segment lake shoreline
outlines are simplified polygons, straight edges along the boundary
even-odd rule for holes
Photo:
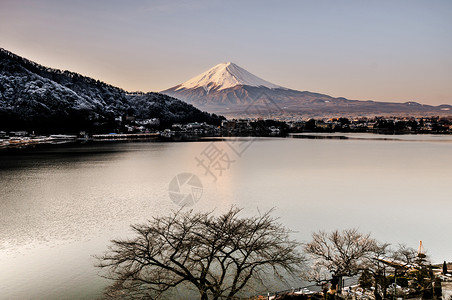
[[[342,132],[323,133],[317,132],[304,132],[302,133],[290,133],[285,136],[216,136],[194,135],[177,135],[169,137],[165,137],[154,134],[143,134],[111,135],[109,134],[95,135],[89,138],[80,138],[76,137],[70,138],[52,138],[52,136],[17,139],[7,142],[0,140],[0,154],[12,150],[16,150],[31,149],[39,147],[48,146],[54,147],[72,145],[79,145],[95,143],[117,143],[140,142],[217,142],[224,141],[228,139],[255,138],[273,138],[333,140],[373,140],[396,141],[425,141],[417,137],[430,137],[436,139],[427,141],[444,142],[451,142],[448,138],[451,134],[423,133],[410,134],[408,133],[396,133],[392,134],[372,132],[361,133],[353,132],[346,133]],[[442,140],[437,138],[445,137],[446,139]]]

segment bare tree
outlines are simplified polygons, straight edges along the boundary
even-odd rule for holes
[[[366,261],[372,253],[376,246],[376,241],[370,237],[370,234],[362,234],[356,229],[349,229],[341,231],[336,230],[330,233],[320,231],[312,234],[312,241],[306,244],[304,248],[306,252],[314,259],[314,268],[319,269],[326,269],[333,277],[332,284],[334,289],[337,283],[341,289],[341,278],[344,276],[353,276],[358,274],[359,270],[364,269]]]
[[[392,252],[391,258],[395,261],[396,261],[400,264],[406,267],[412,267],[418,260],[418,254],[415,249],[414,249],[403,244],[399,244],[398,248]],[[425,254],[424,257],[425,259]]]
[[[108,251],[99,260],[99,266],[103,271],[103,276],[115,281],[108,291],[108,295],[118,295],[123,298],[155,299],[181,284],[187,284],[199,291],[200,299],[230,299],[239,293],[253,280],[262,280],[265,274],[281,275],[282,272],[294,275],[302,265],[304,258],[297,250],[299,244],[289,238],[289,231],[280,224],[270,215],[270,211],[255,217],[243,218],[239,216],[240,209],[232,207],[229,211],[219,216],[214,216],[213,213],[185,212],[179,211],[168,217],[156,217],[145,224],[131,226],[136,236],[127,240],[114,240]]]
[[[421,292],[425,298],[435,296],[433,295],[439,291],[434,291],[434,285],[433,283],[435,279],[430,259],[426,253],[418,251],[412,248],[408,247],[404,245],[399,245],[399,248],[395,251],[393,255],[394,259],[398,261],[402,268],[398,268],[398,270],[406,271],[401,273],[408,273],[410,278],[411,278],[410,287]],[[440,295],[441,291],[436,295],[436,296]],[[398,274],[394,274],[395,277]]]
[[[369,284],[373,286],[373,292],[376,300],[386,299],[387,288],[389,283],[386,276],[387,269],[391,269],[391,264],[394,253],[390,248],[390,244],[386,243],[382,244],[376,243],[374,248],[369,256],[370,259],[365,260],[363,266],[363,272],[361,275],[362,278],[364,274],[369,274],[372,280]]]
[[[373,290],[375,299],[378,300],[387,298],[388,289],[392,283],[393,286],[400,285],[403,287],[409,283],[405,280],[407,276],[411,277],[413,283],[421,282],[416,286],[415,284],[413,287],[419,290],[423,290],[423,279],[429,276],[428,265],[424,264],[426,255],[422,254],[420,258],[416,250],[400,243],[396,249],[391,249],[387,243],[383,244],[378,243],[374,248],[363,266],[361,278],[369,276],[372,278],[370,283],[363,280],[365,284],[372,284],[374,288]],[[391,290],[394,295],[397,291],[395,287]],[[390,280],[389,274],[394,277]],[[399,282],[400,278],[403,281]]]

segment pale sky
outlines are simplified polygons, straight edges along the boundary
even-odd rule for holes
[[[403,102],[415,101],[427,104],[452,104],[452,1],[448,0],[342,0],[276,0],[272,1],[220,0],[161,0],[155,1],[133,0],[124,1],[114,0],[0,0],[0,47],[49,67],[74,71],[131,91],[160,91],[183,82],[221,62],[231,61],[266,80],[285,87],[303,91],[307,90],[350,99]]]

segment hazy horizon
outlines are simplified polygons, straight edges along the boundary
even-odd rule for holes
[[[234,1],[228,2],[200,0],[192,1],[135,1],[124,3],[120,1],[23,1],[1,0],[0,5],[0,47],[48,67],[73,71],[108,83],[130,91],[161,91],[181,83],[222,62],[231,61],[259,77],[272,83],[296,90],[316,92],[349,99],[399,102],[414,101],[431,105],[452,104],[452,30],[452,1],[430,1],[404,0],[398,1],[309,1]]]

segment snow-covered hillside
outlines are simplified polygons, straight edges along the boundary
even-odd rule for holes
[[[201,111],[191,105],[177,99],[158,93],[128,93],[121,89],[91,78],[72,72],[47,68],[0,48],[0,130],[28,129],[32,130],[42,128],[50,131],[109,130],[115,126],[114,121],[117,116],[132,115],[138,118],[159,118],[162,124],[196,121],[212,123],[219,123],[219,117]]]

